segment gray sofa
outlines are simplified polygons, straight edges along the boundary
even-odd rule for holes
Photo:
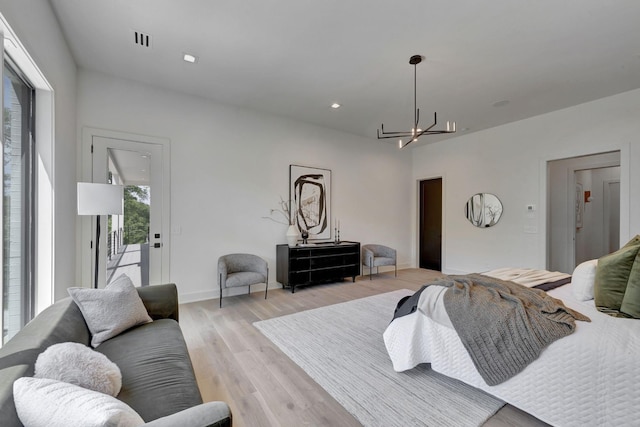
[[[231,415],[228,405],[223,402],[203,403],[183,336],[178,323],[178,299],[175,284],[136,288],[153,322],[132,328],[102,343],[96,348],[118,366],[122,374],[122,388],[117,398],[127,404],[141,416],[149,426],[160,427],[165,426],[222,427],[231,426]],[[91,336],[81,312],[70,297],[49,306],[0,349],[0,427],[22,426],[15,409],[13,397],[13,381],[24,376],[33,376],[35,363],[39,354],[55,343],[74,342],[89,345]]]

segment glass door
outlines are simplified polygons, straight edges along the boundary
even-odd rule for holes
[[[164,259],[168,254],[168,235],[164,232],[169,228],[163,219],[164,192],[163,167],[163,145],[94,136],[93,141],[93,182],[105,182],[124,186],[124,215],[111,215],[102,219],[102,224],[107,224],[106,237],[100,237],[99,287],[103,287],[123,274],[128,275],[136,286],[144,286],[163,283],[169,277],[163,277],[163,267]]]
[[[4,63],[2,94],[3,120],[2,137],[2,161],[3,191],[1,202],[2,210],[2,246],[0,252],[2,256],[2,293],[1,298],[3,311],[0,323],[2,334],[0,346],[16,334],[33,317],[34,295],[34,166],[33,112],[34,90],[7,60]]]

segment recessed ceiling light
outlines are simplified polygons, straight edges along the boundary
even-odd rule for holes
[[[185,53],[183,56],[183,60],[190,63],[194,63],[197,62],[197,57],[193,55]]]
[[[331,108],[336,109],[341,107],[341,104],[337,103],[333,103],[332,105],[331,103]]]

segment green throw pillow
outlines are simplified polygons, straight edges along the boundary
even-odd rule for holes
[[[636,246],[640,245],[640,235],[637,235],[629,241],[623,248],[632,246]]]
[[[621,307],[634,263],[640,249],[640,235],[638,235],[619,250],[611,254],[599,258],[596,271],[594,289],[594,296],[596,307],[601,311],[609,313],[615,313],[620,312]]]
[[[640,252],[639,250],[632,267],[628,281],[627,286],[621,306],[620,311],[629,316],[636,318],[640,318]]]

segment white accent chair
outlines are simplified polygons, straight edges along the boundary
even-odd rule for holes
[[[250,286],[256,284],[265,283],[265,299],[267,298],[268,284],[268,265],[265,260],[255,255],[249,254],[238,253],[221,256],[218,261],[218,271],[220,294],[220,309],[222,306],[222,293],[223,289],[241,286],[248,286],[248,293],[250,293]]]
[[[379,266],[393,265],[395,268],[395,277],[397,277],[397,271],[396,250],[379,244],[368,244],[362,246],[362,264],[369,268],[369,272],[370,280],[372,280],[372,271],[375,266],[377,275],[379,271]]]

